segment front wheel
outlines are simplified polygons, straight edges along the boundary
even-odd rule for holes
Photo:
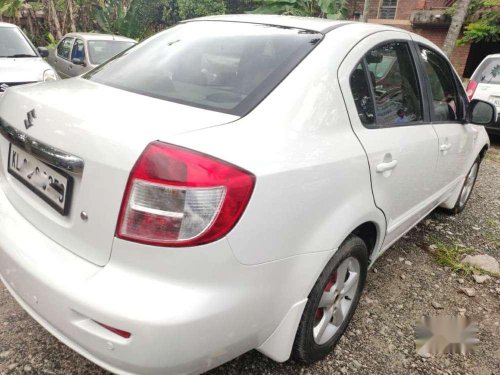
[[[319,277],[309,296],[295,339],[292,356],[301,362],[310,363],[323,358],[330,353],[346,329],[353,315],[358,303],[366,280],[368,264],[368,251],[366,245],[359,237],[351,235],[342,245],[329,262]]]
[[[453,215],[457,214],[463,211],[470,197],[477,178],[478,173],[481,160],[478,156],[468,173],[463,184],[460,194],[454,207],[450,210],[445,210],[449,213]]]

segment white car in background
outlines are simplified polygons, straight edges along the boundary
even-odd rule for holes
[[[292,17],[246,15],[210,17],[186,22],[160,33],[83,76],[46,85],[10,89],[0,102],[0,278],[19,303],[42,325],[64,343],[102,367],[119,374],[183,374],[204,372],[254,348],[278,362],[292,357],[304,362],[319,360],[329,354],[349,324],[362,292],[368,269],[380,255],[438,205],[458,214],[466,206],[489,141],[483,126],[491,123],[497,111],[489,102],[469,101],[453,68],[439,48],[419,35],[381,25]],[[379,67],[390,60],[390,70]]]
[[[493,54],[486,57],[477,68],[472,75],[467,87],[467,93],[470,99],[479,99],[490,102],[495,105],[498,111],[500,111],[500,54]],[[490,134],[500,135],[500,118],[498,118],[496,123],[491,126],[485,127]]]
[[[0,97],[10,87],[36,82],[57,80],[58,77],[54,70],[47,64],[43,58],[48,56],[48,50],[43,47],[35,48],[31,42],[21,30],[20,28],[12,24],[0,22]]]

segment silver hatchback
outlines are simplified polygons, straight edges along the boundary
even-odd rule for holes
[[[136,44],[135,40],[124,37],[112,35],[91,33],[69,33],[64,36],[53,53],[51,53],[48,60],[62,78],[66,78],[78,76],[92,69],[127,49]]]

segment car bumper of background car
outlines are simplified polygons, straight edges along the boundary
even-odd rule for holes
[[[115,239],[111,261],[104,267],[98,267],[73,254],[42,234],[16,211],[0,189],[0,278],[22,307],[45,328],[65,344],[102,367],[119,374],[165,374],[198,373],[208,370],[264,343],[275,330],[294,304],[305,298],[322,266],[331,253],[321,252],[255,266],[243,266],[236,261],[226,240],[195,248],[171,249],[146,246]],[[131,333],[130,338],[123,338],[101,326],[97,322]],[[301,270],[312,277],[298,278],[297,270]]]

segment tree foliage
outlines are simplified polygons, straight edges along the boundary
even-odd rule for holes
[[[251,13],[266,14],[278,14],[300,16],[309,16],[336,19],[342,19],[346,18],[348,10],[347,8],[348,0],[260,0],[260,6]]]
[[[466,26],[465,27],[462,38],[458,40],[458,45],[483,41],[489,42],[500,41],[500,0],[471,0],[468,10],[467,17],[465,21]],[[452,15],[456,12],[457,3],[449,8],[448,13]]]

